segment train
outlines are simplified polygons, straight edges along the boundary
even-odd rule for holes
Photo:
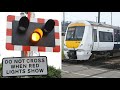
[[[105,23],[98,23],[93,21],[81,20],[80,21],[76,21],[69,24],[65,33],[64,42],[64,50],[63,48],[65,58],[69,60],[92,60],[97,58],[98,57],[109,57],[120,56],[120,27],[118,26],[109,25]]]

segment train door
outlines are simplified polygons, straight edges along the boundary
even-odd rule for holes
[[[98,31],[99,35],[98,33],[99,37],[99,46],[98,50],[101,51],[106,51],[113,50],[114,45],[113,38],[113,29],[111,28],[102,27],[98,27]]]
[[[93,37],[92,41],[93,39],[93,51],[97,51],[99,46],[98,37],[98,27],[93,27],[93,32],[92,30],[93,33],[92,35]]]
[[[113,50],[120,50],[120,30],[116,30],[115,28],[114,33],[114,46]]]

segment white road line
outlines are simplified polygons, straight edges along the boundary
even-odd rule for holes
[[[89,68],[89,67],[81,65],[80,66],[76,65],[74,65],[72,66],[79,67],[85,67]]]
[[[89,76],[91,77],[102,78],[104,77],[94,76],[83,74],[75,73],[71,73],[74,74],[86,76],[90,77]]]
[[[61,65],[64,66],[71,66],[69,65]]]
[[[83,75],[81,76],[93,77],[100,78],[104,78],[102,77],[96,76],[86,75],[86,74],[74,73],[72,71],[72,74]]]
[[[62,72],[69,73],[71,72],[62,70]]]
[[[81,65],[80,66],[76,65],[63,65],[61,66],[66,66],[64,67],[69,66],[78,67],[89,68],[89,67]]]
[[[91,68],[89,69],[93,69],[103,71],[108,71],[110,70],[102,69]]]
[[[76,73],[71,72],[62,70],[62,72],[70,73],[78,75],[86,76],[89,77],[90,76],[91,77],[102,78],[104,77],[94,76],[84,74]]]
[[[96,76],[92,76],[90,77],[101,78],[105,78],[107,77],[102,77]]]
[[[85,76],[89,76],[91,75],[82,74],[70,72],[73,74]]]

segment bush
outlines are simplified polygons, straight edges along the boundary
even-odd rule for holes
[[[61,71],[57,69],[53,68],[55,67],[49,66],[48,69],[48,75],[38,76],[30,76],[30,78],[61,78]]]
[[[0,64],[0,79],[2,76],[1,77],[2,70],[2,64]]]
[[[52,66],[48,66],[48,75],[44,75],[34,76],[28,76],[28,78],[61,78],[61,70],[60,69],[56,69]],[[0,64],[0,78],[2,78],[1,74],[2,72],[2,64]],[[7,77],[10,78],[24,78],[24,76],[18,76],[16,77]]]
[[[62,49],[62,60],[65,59],[64,53]]]

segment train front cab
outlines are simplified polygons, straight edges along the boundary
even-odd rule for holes
[[[64,41],[64,54],[66,58],[66,59],[73,60],[88,60],[92,53],[91,54],[92,44],[92,28],[90,24],[91,23],[89,23],[86,21],[80,21],[78,22],[72,23],[68,26]]]

